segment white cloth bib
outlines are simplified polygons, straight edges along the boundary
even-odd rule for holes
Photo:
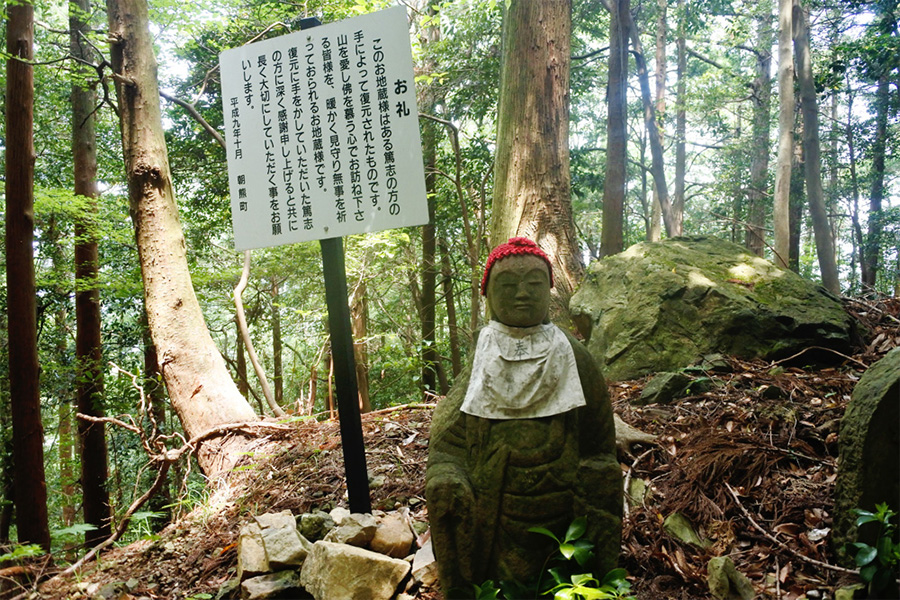
[[[554,324],[543,324],[526,328],[510,327],[492,320],[479,334],[470,380],[461,410],[470,415],[493,419],[517,419],[545,417],[563,413],[586,404],[572,348],[566,335]]]

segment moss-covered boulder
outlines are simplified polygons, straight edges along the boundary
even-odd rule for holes
[[[866,371],[855,386],[852,397],[841,423],[839,468],[835,488],[834,528],[833,541],[836,549],[841,555],[845,543],[860,540],[874,546],[878,532],[876,524],[867,524],[857,531],[853,509],[860,508],[873,512],[877,503],[887,503],[892,510],[900,513],[900,348],[895,348]]]
[[[625,251],[593,263],[570,304],[572,315],[588,346],[610,380],[630,379],[654,372],[676,370],[699,362],[705,354],[716,352],[744,357],[785,358],[812,346],[849,351],[851,323],[839,300],[821,287],[752,254],[740,245],[712,237],[680,237],[661,242],[636,244]],[[822,357],[807,351],[803,360],[812,361]]]

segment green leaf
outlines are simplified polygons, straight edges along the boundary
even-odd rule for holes
[[[870,564],[877,556],[878,552],[876,548],[867,545],[863,548],[860,548],[859,552],[856,554],[855,559],[856,564],[861,567]]]
[[[576,518],[570,525],[565,535],[565,541],[570,542],[578,539],[582,537],[586,531],[587,523],[586,517],[582,516],[583,517]]]
[[[576,551],[576,547],[572,544],[568,543],[562,543],[559,547],[560,553],[568,560],[572,558]]]
[[[558,543],[560,543],[560,541],[552,532],[547,529],[543,527],[533,527],[528,529],[529,532],[536,533],[547,536],[553,539]]]
[[[583,567],[589,563],[594,558],[593,544],[585,540],[578,540],[573,544],[575,548],[574,557],[578,564]]]
[[[69,527],[53,530],[50,532],[51,538],[59,538],[68,535],[81,535],[87,532],[96,530],[97,528],[95,525],[84,523],[76,524]]]
[[[627,583],[627,571],[623,568],[617,568],[608,572],[603,579],[601,583],[603,585],[610,585],[617,588],[619,584],[621,582]]]
[[[875,515],[866,511],[860,511],[860,513],[856,520],[856,526],[858,527],[864,524],[872,522],[878,522],[879,520]]]
[[[862,580],[867,583],[872,581],[878,569],[877,565],[871,564],[860,569],[859,575]]]

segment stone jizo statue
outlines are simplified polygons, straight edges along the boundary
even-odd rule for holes
[[[599,578],[616,565],[621,538],[622,476],[615,452],[615,427],[606,384],[592,357],[576,339],[549,322],[548,314],[553,276],[549,257],[533,242],[525,238],[513,238],[491,251],[482,283],[492,321],[480,331],[472,363],[434,413],[426,480],[427,507],[442,588],[447,598],[472,598],[473,585],[489,580],[516,580],[523,583],[537,579],[555,545],[552,539],[528,531],[530,527],[543,526],[561,537],[575,517],[587,516],[587,537],[595,546],[596,562],[587,569]]]

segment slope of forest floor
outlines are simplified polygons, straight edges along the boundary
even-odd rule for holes
[[[837,364],[826,368],[805,367],[802,355],[781,363],[729,358],[727,367],[713,372],[691,373],[707,380],[709,390],[666,405],[633,406],[648,378],[614,383],[609,387],[615,410],[626,423],[657,436],[657,444],[636,445],[619,456],[627,484],[639,479],[648,483],[649,494],[626,510],[621,558],[640,600],[709,598],[705,567],[712,556],[729,555],[754,585],[760,598],[787,599],[832,597],[836,588],[859,581],[853,573],[833,566],[838,563],[829,542],[840,422],[853,388],[864,369],[900,343],[900,300],[890,299],[876,305],[853,302],[847,306],[860,322],[864,341],[855,356],[836,356]],[[220,586],[235,575],[237,533],[252,514],[290,509],[295,514],[347,504],[338,423],[307,420],[275,434],[279,441],[277,454],[247,456],[227,483],[212,492],[206,502],[155,537],[110,551],[76,577],[48,581],[41,589],[42,598],[87,598],[104,583],[132,581],[130,598],[214,598]],[[397,407],[362,416],[374,508],[385,510],[407,505],[414,520],[427,522],[424,480],[432,406]],[[663,520],[679,511],[709,543],[701,547],[679,542],[664,531]],[[422,589],[416,597],[420,600],[440,600],[440,590]]]

